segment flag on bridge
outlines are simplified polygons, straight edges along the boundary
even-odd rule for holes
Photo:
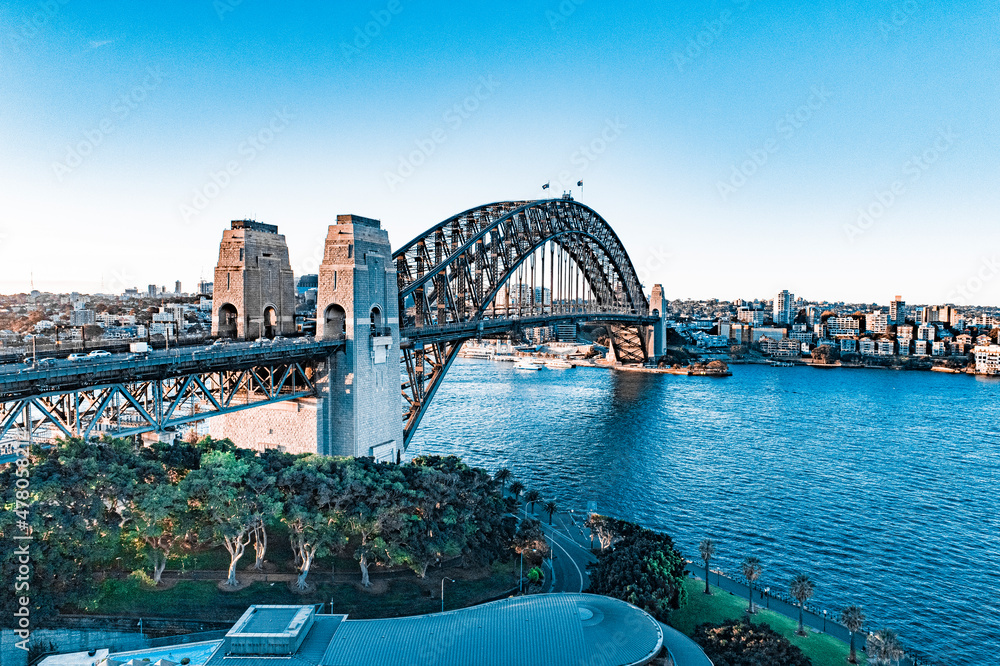
[[[544,190],[549,188],[550,187],[550,183],[548,182],[542,186],[543,191]]]
[[[577,186],[582,187],[584,183],[583,180],[579,180],[577,184]]]

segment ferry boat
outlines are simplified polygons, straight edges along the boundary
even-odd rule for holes
[[[527,357],[522,357],[514,364],[514,369],[519,370],[528,370],[537,371],[542,369],[542,366],[538,365],[534,361]]]
[[[572,363],[565,359],[560,358],[556,359],[549,359],[544,362],[544,365],[549,368],[556,369],[566,369],[576,367]]]

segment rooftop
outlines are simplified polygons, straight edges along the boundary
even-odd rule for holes
[[[205,650],[199,662],[208,666],[274,666],[277,658],[287,666],[389,666],[432,663],[441,666],[497,666],[516,663],[521,666],[549,666],[586,664],[593,666],[645,665],[660,652],[663,640],[662,628],[649,614],[625,602],[603,596],[584,594],[540,594],[510,598],[456,611],[402,618],[371,620],[348,620],[346,615],[316,615],[314,606],[251,606],[217,649]],[[300,641],[291,654],[246,653],[247,644],[258,646],[293,636]],[[112,656],[121,661],[149,656],[176,658],[192,645]]]

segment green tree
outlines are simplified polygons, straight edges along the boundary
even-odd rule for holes
[[[182,488],[189,498],[191,506],[203,531],[214,541],[222,543],[230,556],[226,585],[237,587],[236,568],[252,538],[252,531],[257,523],[260,511],[252,492],[247,488],[247,480],[264,472],[256,460],[241,460],[232,452],[213,451],[202,455],[199,469],[190,472],[183,481]]]
[[[525,502],[530,505],[530,512],[534,515],[534,506],[536,502],[540,501],[541,497],[540,492],[534,489],[528,491],[525,495]]]
[[[754,613],[753,589],[753,584],[760,576],[762,572],[762,566],[759,558],[752,556],[748,556],[744,558],[741,566],[742,572],[748,583],[748,591],[749,605],[747,611],[750,615]]]
[[[550,500],[544,504],[544,511],[548,513],[549,519],[549,525],[552,525],[553,515],[555,513],[558,511],[558,504],[554,501]]]
[[[130,505],[127,517],[130,521],[136,537],[148,550],[148,555],[153,568],[152,579],[155,585],[159,585],[170,554],[175,544],[183,535],[181,524],[187,509],[187,498],[178,486],[169,483],[141,484],[135,497]]]
[[[501,492],[505,492],[507,482],[511,479],[513,475],[510,469],[505,467],[498,470],[494,476],[495,480],[501,483]]]
[[[864,613],[862,608],[856,605],[849,605],[842,610],[840,616],[840,622],[847,628],[850,633],[850,649],[848,661],[853,664],[857,664],[857,659],[855,645],[855,637],[857,632],[861,630],[866,620]]]
[[[870,663],[881,666],[887,666],[897,664],[904,654],[898,639],[897,633],[884,627],[869,636],[866,649]]]
[[[615,597],[627,601],[648,612],[661,621],[667,621],[670,610],[680,608],[686,601],[686,589],[683,582],[686,576],[686,561],[675,547],[670,537],[623,521],[617,521],[613,528],[619,539],[615,548],[601,551],[597,557],[597,562],[590,567],[591,592]]]
[[[699,546],[699,553],[705,564],[705,594],[711,595],[709,583],[710,561],[715,554],[715,544],[713,540],[709,538],[705,538],[700,541]]]
[[[283,502],[280,512],[281,519],[287,527],[298,573],[296,584],[299,589],[305,589],[310,568],[316,557],[328,554],[332,546],[342,543],[345,538],[343,526],[345,507],[349,497],[341,482],[340,467],[342,463],[339,459],[313,455],[296,460],[291,466],[281,472],[277,484],[281,491]]]
[[[516,480],[510,484],[510,492],[515,498],[519,498],[524,489],[524,484]]]
[[[541,524],[537,519],[529,518],[522,521],[513,539],[513,549],[515,553],[523,555],[527,561],[540,563],[549,552],[549,545],[542,529]]]
[[[803,610],[805,601],[812,597],[814,593],[814,584],[807,574],[801,573],[795,577],[790,585],[790,595],[799,602],[799,607],[798,626],[797,633],[803,636],[807,635],[804,629],[803,616]]]

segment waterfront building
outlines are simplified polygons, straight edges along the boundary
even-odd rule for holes
[[[892,356],[895,352],[895,343],[892,339],[884,338],[880,338],[876,343],[877,354],[881,356]]]
[[[857,351],[857,340],[853,338],[848,338],[847,337],[839,339],[840,349],[840,353],[853,353]]]
[[[801,352],[801,342],[792,338],[775,339],[767,336],[762,336],[759,340],[758,344],[762,353],[766,355],[783,356],[798,356]]]
[[[776,323],[788,324],[794,320],[796,314],[793,308],[794,300],[794,296],[787,290],[783,290],[777,294],[774,301],[773,308],[773,321]]]
[[[787,330],[783,328],[773,327],[754,327],[751,333],[751,344],[755,343],[765,336],[778,340],[783,339],[787,337]]]
[[[808,344],[814,342],[814,336],[812,332],[806,331],[791,331],[788,337],[797,340],[801,343]]]
[[[321,614],[314,605],[252,605],[222,639],[197,643],[181,642],[152,649],[110,654],[96,666],[164,663],[159,660],[165,652],[186,656],[193,666],[270,666],[281,663],[303,666],[340,666],[377,664],[385,666],[432,663],[466,666],[487,663],[568,666],[572,664],[616,664],[640,666],[650,663],[663,648],[663,631],[657,621],[646,612],[624,601],[592,594],[541,594],[510,598],[453,611],[399,618],[355,620],[344,614]],[[73,664],[77,662],[55,658],[54,664]]]
[[[988,375],[1000,375],[1000,345],[992,344],[988,345],[979,345],[974,348],[975,360],[976,363],[975,370],[977,374]]]
[[[861,333],[859,320],[853,317],[847,316],[830,317],[826,322],[828,335],[832,337],[841,336],[857,336]]]
[[[891,301],[889,308],[889,317],[890,323],[898,325],[904,323],[907,311],[905,303],[900,295],[896,295],[895,300]]]
[[[886,313],[879,311],[866,313],[866,329],[870,332],[880,334],[888,332],[889,318]]]
[[[914,343],[914,351],[915,355],[920,356],[928,356],[928,348],[929,344],[927,340],[915,340]]]
[[[858,344],[859,348],[859,352],[863,355],[875,355],[875,342],[871,338],[865,337],[860,339]]]
[[[919,326],[917,330],[917,340],[935,341],[938,329],[933,324],[926,323]]]
[[[944,356],[947,352],[946,345],[945,341],[940,340],[932,342],[932,356]]]
[[[909,356],[911,352],[911,339],[897,339],[897,353],[901,356]]]

